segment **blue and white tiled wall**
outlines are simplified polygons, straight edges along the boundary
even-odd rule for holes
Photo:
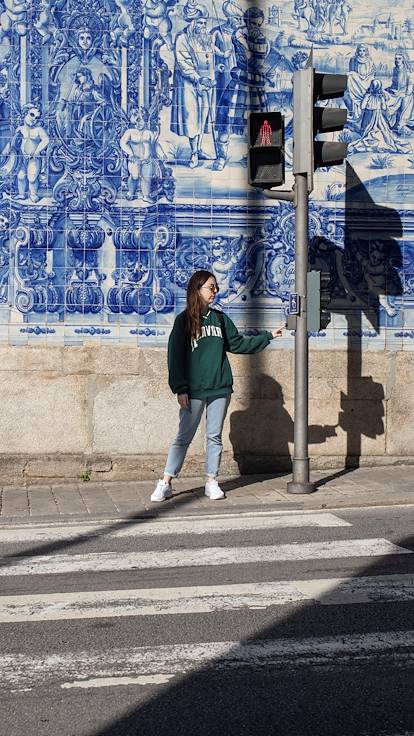
[[[350,74],[346,102],[349,112],[343,139],[349,142],[349,166],[317,172],[311,208],[311,263],[327,270],[336,313],[328,329],[311,339],[322,348],[347,345],[351,335],[368,347],[410,348],[414,343],[414,20],[411,0],[403,0],[391,8],[389,0],[288,0],[256,5],[238,0],[89,0],[0,0],[0,341],[11,344],[79,345],[88,342],[119,344],[165,345],[175,314],[184,307],[186,281],[194,268],[207,267],[215,273],[220,287],[219,302],[245,332],[283,322],[294,279],[293,209],[290,204],[268,202],[246,184],[246,120],[248,110],[275,109],[285,113],[288,180],[292,154],[292,72],[305,64],[312,45],[318,70]],[[276,344],[292,346],[291,335]]]

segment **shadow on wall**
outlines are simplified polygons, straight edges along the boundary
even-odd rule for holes
[[[269,473],[291,470],[292,464],[289,444],[293,444],[294,432],[293,420],[286,407],[282,387],[273,377],[260,372],[260,356],[258,356],[259,362],[259,371],[255,377],[255,383],[257,387],[257,396],[250,399],[250,403],[245,409],[231,413],[230,420],[230,440],[240,474],[259,473]],[[322,444],[328,437],[336,435],[336,426],[325,426],[314,425],[309,427],[309,443],[314,444]]]
[[[309,252],[309,268],[324,271],[328,277],[327,291],[330,297],[328,308],[330,312],[345,315],[347,325],[344,333],[347,338],[347,390],[340,395],[341,410],[338,419],[338,425],[346,434],[345,470],[359,467],[362,450],[363,437],[374,439],[384,434],[385,396],[382,384],[375,382],[372,376],[363,376],[362,351],[365,344],[380,334],[381,327],[392,327],[399,319],[397,302],[403,291],[400,273],[402,262],[401,248],[396,239],[401,237],[403,230],[399,213],[391,208],[382,206],[374,202],[366,188],[348,162],[346,168],[346,187],[343,228],[343,248],[336,243],[324,237],[316,236],[311,240]],[[334,237],[342,240],[339,232]]]
[[[381,327],[392,327],[399,319],[398,297],[403,293],[400,271],[402,264],[401,248],[396,239],[402,237],[402,223],[398,212],[375,203],[351,166],[347,163],[345,207],[338,202],[337,229],[332,240],[318,235],[311,239],[309,251],[309,269],[318,269],[326,274],[326,291],[329,297],[329,312],[344,315],[347,323],[344,333],[347,338],[347,387],[340,395],[340,409],[337,423],[332,426],[309,426],[309,444],[318,445],[337,434],[338,427],[346,433],[345,470],[359,467],[364,437],[374,440],[384,434],[385,396],[383,385],[375,381],[371,375],[363,375],[362,352],[365,343],[379,334]],[[282,388],[276,379],[260,371],[264,364],[263,355],[255,357],[257,371],[250,379],[249,395],[254,397],[244,411],[234,411],[230,417],[230,440],[240,473],[274,472],[289,471],[292,465],[289,447],[293,442],[293,421],[285,406]],[[320,351],[319,371],[323,369],[324,352]],[[343,207],[343,218],[340,222],[340,211]]]

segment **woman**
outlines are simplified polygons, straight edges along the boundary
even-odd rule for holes
[[[234,324],[225,314],[211,308],[219,288],[214,275],[203,269],[192,274],[187,289],[187,308],[177,316],[169,339],[168,350],[169,385],[177,397],[180,409],[179,433],[170,448],[163,477],[158,483],[151,497],[152,502],[161,502],[172,496],[171,479],[177,476],[183,464],[188,447],[194,437],[205,407],[206,409],[206,433],[207,437],[205,494],[213,501],[225,497],[217,481],[222,449],[222,428],[230,401],[233,378],[226,352],[241,353],[259,353],[275,338],[282,335],[282,327],[271,332],[267,331],[249,338],[242,337]]]

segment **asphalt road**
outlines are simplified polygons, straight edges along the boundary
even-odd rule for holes
[[[414,506],[332,511],[328,512],[238,513],[188,520],[81,522],[2,525],[0,532],[0,732],[5,735],[62,736],[212,736],[242,736],[409,736],[414,730]]]

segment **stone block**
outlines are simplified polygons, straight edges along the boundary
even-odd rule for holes
[[[412,379],[414,372],[414,353],[408,352],[401,352],[396,355],[395,362],[395,370],[388,387],[387,416],[387,455],[409,456],[414,454],[414,434],[413,427],[414,405],[414,383]]]
[[[87,469],[91,471],[91,473],[109,473],[112,469],[112,459],[108,457],[101,458],[97,457],[87,463]]]
[[[266,374],[261,371],[257,374],[253,374],[242,376],[234,376],[234,392],[233,397],[236,399],[258,399],[283,400],[286,395],[290,396],[291,392],[289,385],[281,382],[279,375],[277,381],[272,375]]]
[[[91,347],[76,347],[70,346],[62,349],[63,361],[63,372],[71,374],[119,375],[142,375],[144,371],[145,363],[143,356],[143,351],[137,348],[131,348],[119,346],[97,346]]]
[[[383,400],[385,392],[385,385],[390,368],[390,358],[381,351],[374,351],[366,354],[358,352],[338,350],[311,350],[309,364],[309,395],[311,399],[323,398],[335,400],[341,393],[353,400],[362,399]]]
[[[283,401],[276,399],[257,399],[250,401],[235,398],[231,402],[223,433],[223,442],[224,448],[237,454],[247,452],[251,454],[257,453],[261,455],[268,454],[283,456],[289,455],[291,449],[290,444],[293,440],[293,425],[291,407],[287,408]]]
[[[15,455],[10,453],[9,455],[3,454],[0,455],[0,485],[5,485],[9,483],[18,484],[23,482],[24,478],[24,472],[27,461],[26,455]]]
[[[62,358],[61,349],[56,347],[9,346],[0,345],[0,372],[4,372],[9,371],[14,373],[19,371],[52,372],[61,372],[62,368]]]
[[[86,379],[80,376],[64,377],[53,376],[36,372],[16,372],[7,375],[7,380],[0,381],[0,404],[2,408],[2,421],[0,425],[0,445],[4,453],[51,453],[83,451],[88,444],[87,419],[87,386]]]
[[[256,355],[240,355],[232,354],[228,356],[230,361],[234,377],[260,377],[260,375],[267,375],[280,385],[287,396],[293,390],[294,362],[294,352],[290,350],[283,351],[267,349]]]
[[[141,348],[142,361],[141,366],[141,375],[147,377],[152,377],[157,379],[167,385],[168,378],[167,359],[167,352],[166,348],[159,348],[143,349]]]
[[[116,508],[107,492],[103,489],[90,489],[89,484],[85,484],[79,487],[79,492],[82,498],[82,500],[89,513],[106,513],[104,512],[112,513],[116,512]]]
[[[154,454],[146,455],[131,454],[127,455],[123,455],[113,454],[112,467],[110,482],[114,481],[154,479],[159,477],[160,472],[162,472],[165,464],[165,454],[161,455]],[[105,479],[104,489],[109,487],[106,485],[107,479]]]
[[[313,400],[309,401],[309,421],[310,425],[309,436],[310,440],[309,449],[309,455],[338,455],[355,457],[361,455],[375,456],[384,454],[386,445],[385,428],[385,405],[383,401],[367,399],[363,401],[345,400],[336,405],[332,402],[326,402]]]
[[[127,454],[146,453],[165,454],[167,450],[177,431],[178,425],[178,403],[167,387],[159,386],[157,379],[149,379],[126,377],[98,381],[93,408],[93,449],[97,452]],[[193,452],[203,449],[203,438],[199,429],[192,445]]]
[[[85,470],[85,463],[83,455],[75,455],[71,457],[50,454],[28,459],[25,465],[24,474],[25,478],[49,478],[53,479],[57,478],[74,479],[78,479]]]

